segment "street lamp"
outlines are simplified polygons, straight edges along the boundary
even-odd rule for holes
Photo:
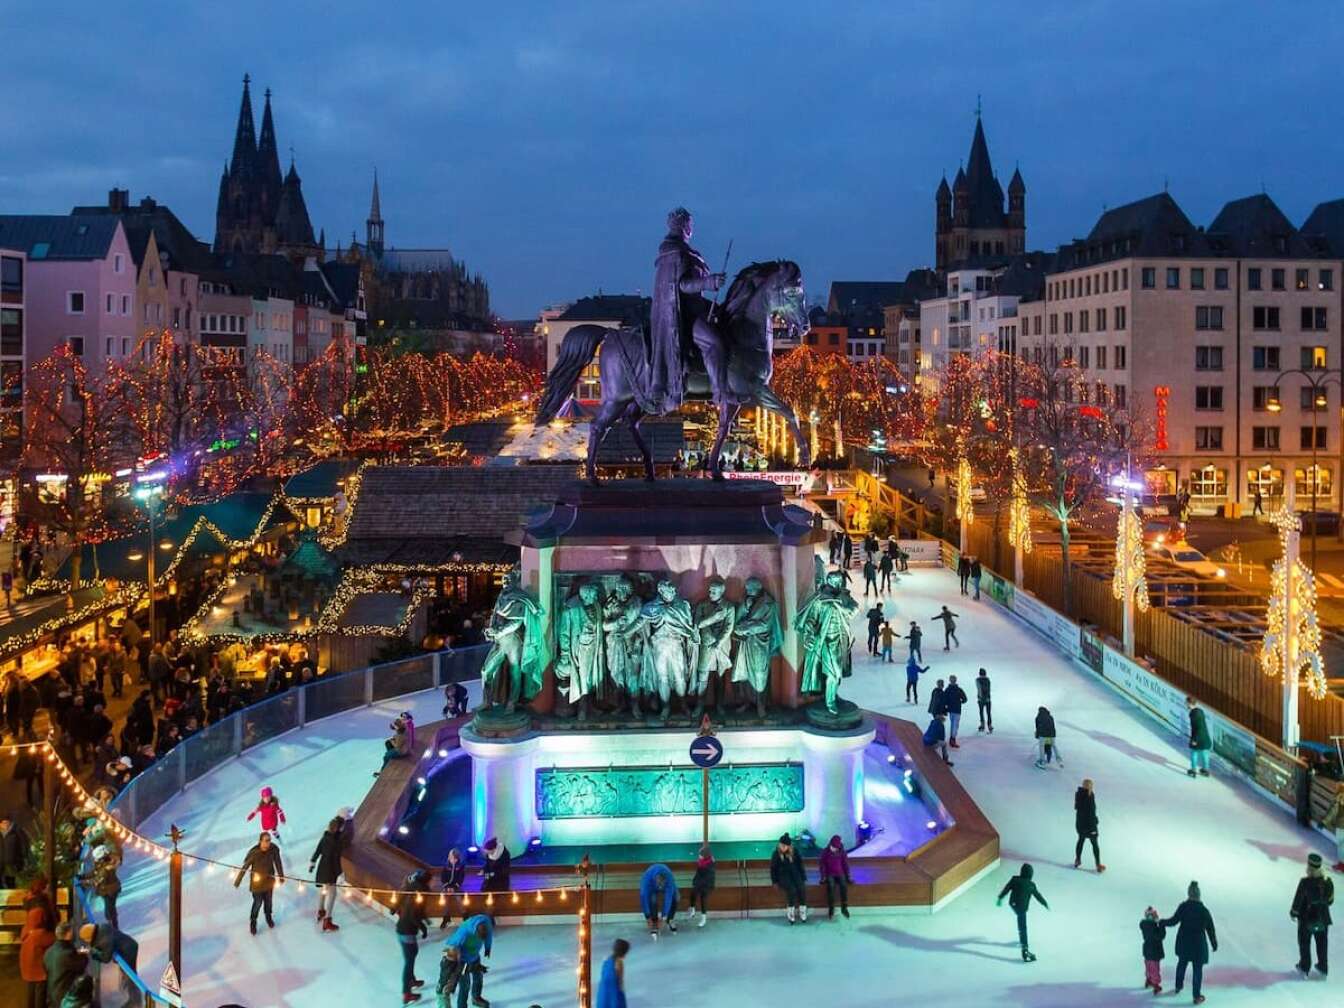
[[[1311,567],[1314,572],[1317,565],[1317,504],[1319,481],[1317,419],[1319,410],[1328,405],[1328,397],[1323,389],[1332,382],[1344,389],[1344,373],[1337,369],[1322,368],[1292,369],[1281,372],[1276,376],[1265,409],[1276,414],[1283,410],[1279,389],[1279,385],[1283,378],[1295,374],[1303,377],[1311,391],[1311,450],[1312,454],[1311,475]],[[1339,453],[1340,462],[1335,474],[1335,480],[1339,479],[1344,469],[1344,437],[1340,437]],[[1342,496],[1339,521],[1344,523],[1344,498]]]
[[[156,619],[155,606],[155,545],[163,546],[155,542],[155,507],[156,499],[162,499],[167,473],[161,469],[142,474],[136,478],[136,487],[133,493],[134,498],[145,506],[149,523],[149,531],[148,544],[144,554],[147,566],[147,582],[149,613],[148,641],[151,652],[155,642]]]

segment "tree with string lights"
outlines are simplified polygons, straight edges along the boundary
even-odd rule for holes
[[[20,511],[41,527],[54,528],[65,535],[71,546],[70,584],[71,600],[81,581],[82,545],[104,538],[116,505],[103,488],[113,471],[133,460],[136,433],[119,394],[106,379],[94,377],[66,343],[28,370],[25,385],[25,409],[28,426],[21,464],[39,474],[38,479],[21,484]]]
[[[1090,387],[1072,362],[1040,364],[1019,372],[1016,385],[1020,395],[1017,414],[1023,469],[1030,498],[1058,522],[1061,541],[1065,614],[1072,614],[1070,521],[1104,497],[1113,475],[1126,471],[1132,457],[1137,457],[1141,446],[1134,432],[1133,418],[1109,404],[1090,403],[1082,397],[1082,391]]]

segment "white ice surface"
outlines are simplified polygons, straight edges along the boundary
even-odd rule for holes
[[[956,673],[970,696],[955,771],[1002,834],[1003,865],[932,917],[878,912],[790,927],[777,911],[742,920],[720,918],[652,944],[636,922],[599,922],[594,935],[597,963],[618,935],[635,942],[626,969],[632,1007],[698,1004],[730,1006],[1114,1006],[1147,1003],[1137,922],[1149,903],[1169,915],[1196,878],[1217,925],[1221,944],[1204,977],[1211,1006],[1344,1005],[1341,983],[1297,980],[1295,932],[1287,911],[1307,851],[1315,848],[1333,862],[1333,850],[1238,781],[1188,779],[1180,745],[992,603],[963,600],[948,572],[913,571],[891,597],[898,626],[918,618],[926,629],[924,698],[935,677]],[[288,886],[276,895],[277,930],[247,934],[248,895],[222,876],[194,868],[185,879],[185,999],[190,1007],[399,1005],[400,955],[388,915],[360,906],[338,906],[336,935],[316,932],[312,888],[300,895]],[[286,868],[302,872],[325,821],[343,805],[357,805],[367,789],[392,715],[409,705],[423,724],[439,717],[440,694],[428,693],[340,716],[257,748],[189,788],[145,825],[148,835],[160,834],[172,820],[189,830],[183,849],[237,862],[255,838],[257,824],[244,821],[262,784],[274,787],[290,820],[281,831]],[[570,924],[501,928],[484,992],[498,1008],[574,1005],[575,928]],[[140,939],[143,974],[157,977],[166,959],[165,866],[130,857],[121,905],[122,926]],[[927,721],[903,700],[904,666],[879,664],[864,654],[863,606],[856,621],[856,673],[842,693],[862,706]],[[1032,909],[1029,920],[1037,964],[1020,962],[1012,913],[993,897],[1025,858],[1052,910]],[[1083,776],[1095,779],[1105,875],[1073,870],[1073,790]],[[1032,767],[1034,712],[1043,703],[1054,712],[1067,769],[1042,771]],[[996,733],[976,735],[972,678],[983,663],[994,678]],[[960,615],[961,649],[943,654],[940,627],[926,622],[945,601]],[[418,974],[432,986],[437,967],[438,931],[422,946]],[[1163,982],[1172,988],[1174,934],[1168,936]]]

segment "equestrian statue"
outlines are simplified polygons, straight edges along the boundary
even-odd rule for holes
[[[773,370],[773,339],[775,327],[787,328],[791,336],[801,336],[809,327],[800,268],[793,261],[779,260],[751,264],[740,271],[729,286],[721,304],[705,297],[705,291],[719,291],[726,276],[711,272],[701,254],[689,245],[693,227],[691,212],[679,207],[667,214],[668,231],[656,258],[650,322],[647,328],[609,328],[594,324],[574,326],[564,337],[555,365],[548,374],[534,423],[548,424],[572,395],[581,372],[598,356],[602,405],[591,423],[585,470],[588,481],[596,483],[596,453],[607,432],[619,419],[628,422],[644,460],[646,479],[654,479],[654,462],[639,425],[646,416],[675,412],[688,398],[709,398],[718,410],[718,430],[707,463],[712,478],[722,479],[722,447],[727,434],[742,406],[762,407],[783,417],[799,449],[803,468],[810,464],[808,446],[792,409],[768,386]]]

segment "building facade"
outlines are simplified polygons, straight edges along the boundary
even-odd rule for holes
[[[26,366],[26,311],[25,298],[27,262],[25,250],[0,247],[0,465],[8,469],[14,465],[22,451],[23,424],[23,379]],[[12,509],[12,487],[4,491]]]

